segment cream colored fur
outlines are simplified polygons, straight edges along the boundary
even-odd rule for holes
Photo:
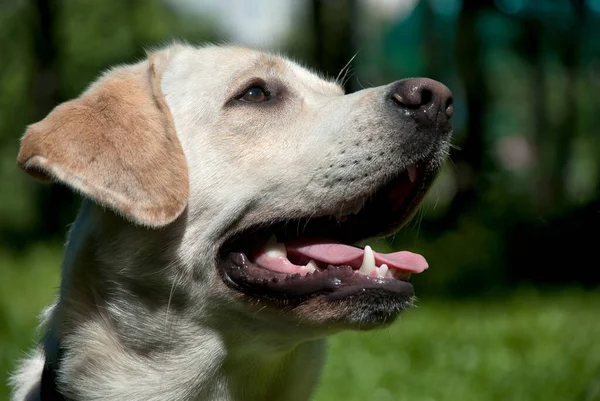
[[[59,388],[75,400],[147,400],[300,401],[309,399],[317,384],[324,356],[324,336],[341,329],[327,323],[333,317],[349,313],[342,304],[326,308],[321,301],[308,302],[288,311],[276,311],[249,300],[223,283],[215,267],[217,251],[227,237],[257,222],[344,210],[345,199],[354,194],[367,193],[394,173],[433,149],[403,156],[401,146],[394,157],[358,167],[357,163],[390,148],[398,135],[383,107],[385,86],[345,95],[338,85],[323,79],[284,57],[238,47],[195,47],[176,44],[151,54],[146,61],[109,70],[79,98],[58,107],[44,120],[30,127],[23,140],[18,163],[33,176],[60,182],[83,194],[84,202],[68,237],[59,296],[43,322],[43,343],[24,361],[12,380],[14,401],[35,400],[45,357],[55,365],[59,342],[65,350],[59,369]],[[286,91],[285,100],[265,108],[230,105],[228,101],[255,78],[277,81]]]

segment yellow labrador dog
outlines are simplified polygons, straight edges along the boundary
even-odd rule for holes
[[[238,47],[174,45],[150,54],[145,61],[108,70],[78,98],[56,107],[44,120],[30,126],[22,140],[17,164],[36,179],[61,183],[81,194],[84,200],[67,242],[59,298],[43,315],[43,343],[21,365],[12,380],[14,400],[245,400],[297,401],[311,399],[323,365],[326,336],[346,329],[372,329],[389,325],[414,297],[409,275],[428,268],[424,257],[407,251],[385,254],[352,246],[358,240],[394,232],[411,217],[441,165],[449,147],[453,107],[451,93],[444,85],[426,78],[408,79],[346,95],[341,87],[280,56]]]

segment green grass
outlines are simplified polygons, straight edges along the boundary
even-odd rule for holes
[[[42,309],[53,301],[59,284],[59,276],[61,256],[60,250],[55,247],[39,246],[30,250],[26,256],[17,257],[6,250],[0,248],[0,400],[8,400],[8,390],[6,384],[8,374],[13,368],[15,361],[21,357],[34,345],[37,338],[36,329],[38,322],[38,317]]]
[[[346,333],[334,337],[330,344],[329,358],[316,399],[320,401],[403,401],[485,401],[489,400],[528,401],[600,401],[600,293],[574,291],[541,295],[535,292],[520,292],[505,299],[469,301],[424,300],[389,329],[365,333]],[[16,360],[34,344],[38,312],[52,300],[58,284],[59,250],[39,246],[22,258],[0,252],[0,382],[4,383]],[[3,383],[0,387],[0,400],[7,399],[7,390]]]
[[[600,401],[600,296],[596,294],[575,293],[549,296],[522,293],[502,301],[453,302],[437,301],[423,302],[421,306],[406,313],[402,320],[386,330],[372,333],[345,333],[334,338],[331,343],[330,356],[316,400],[352,400],[469,401],[495,400],[526,401],[538,400],[549,401]]]

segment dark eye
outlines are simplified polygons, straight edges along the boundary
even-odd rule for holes
[[[247,90],[240,99],[244,101],[251,102],[263,102],[267,100],[268,100],[268,95],[266,92],[263,88],[256,86],[258,87],[253,87]]]

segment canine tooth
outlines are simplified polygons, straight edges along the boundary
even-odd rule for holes
[[[370,246],[366,245],[364,249],[364,251],[363,260],[360,268],[358,272],[365,275],[370,275],[370,274],[375,268],[375,259],[374,254]]]
[[[312,271],[314,271],[318,270],[318,267],[315,261],[314,260],[310,260],[305,266],[307,268]]]
[[[406,170],[407,170],[410,182],[415,182],[415,181],[417,177],[417,169],[415,164],[412,164],[408,166]]]
[[[285,246],[285,244],[277,242],[275,235],[272,235],[269,239],[265,245],[264,251],[267,256],[272,257],[287,257],[287,252]]]
[[[386,277],[387,274],[389,269],[388,270],[388,266],[386,264],[382,264],[378,269],[377,267],[377,273],[378,277]]]

